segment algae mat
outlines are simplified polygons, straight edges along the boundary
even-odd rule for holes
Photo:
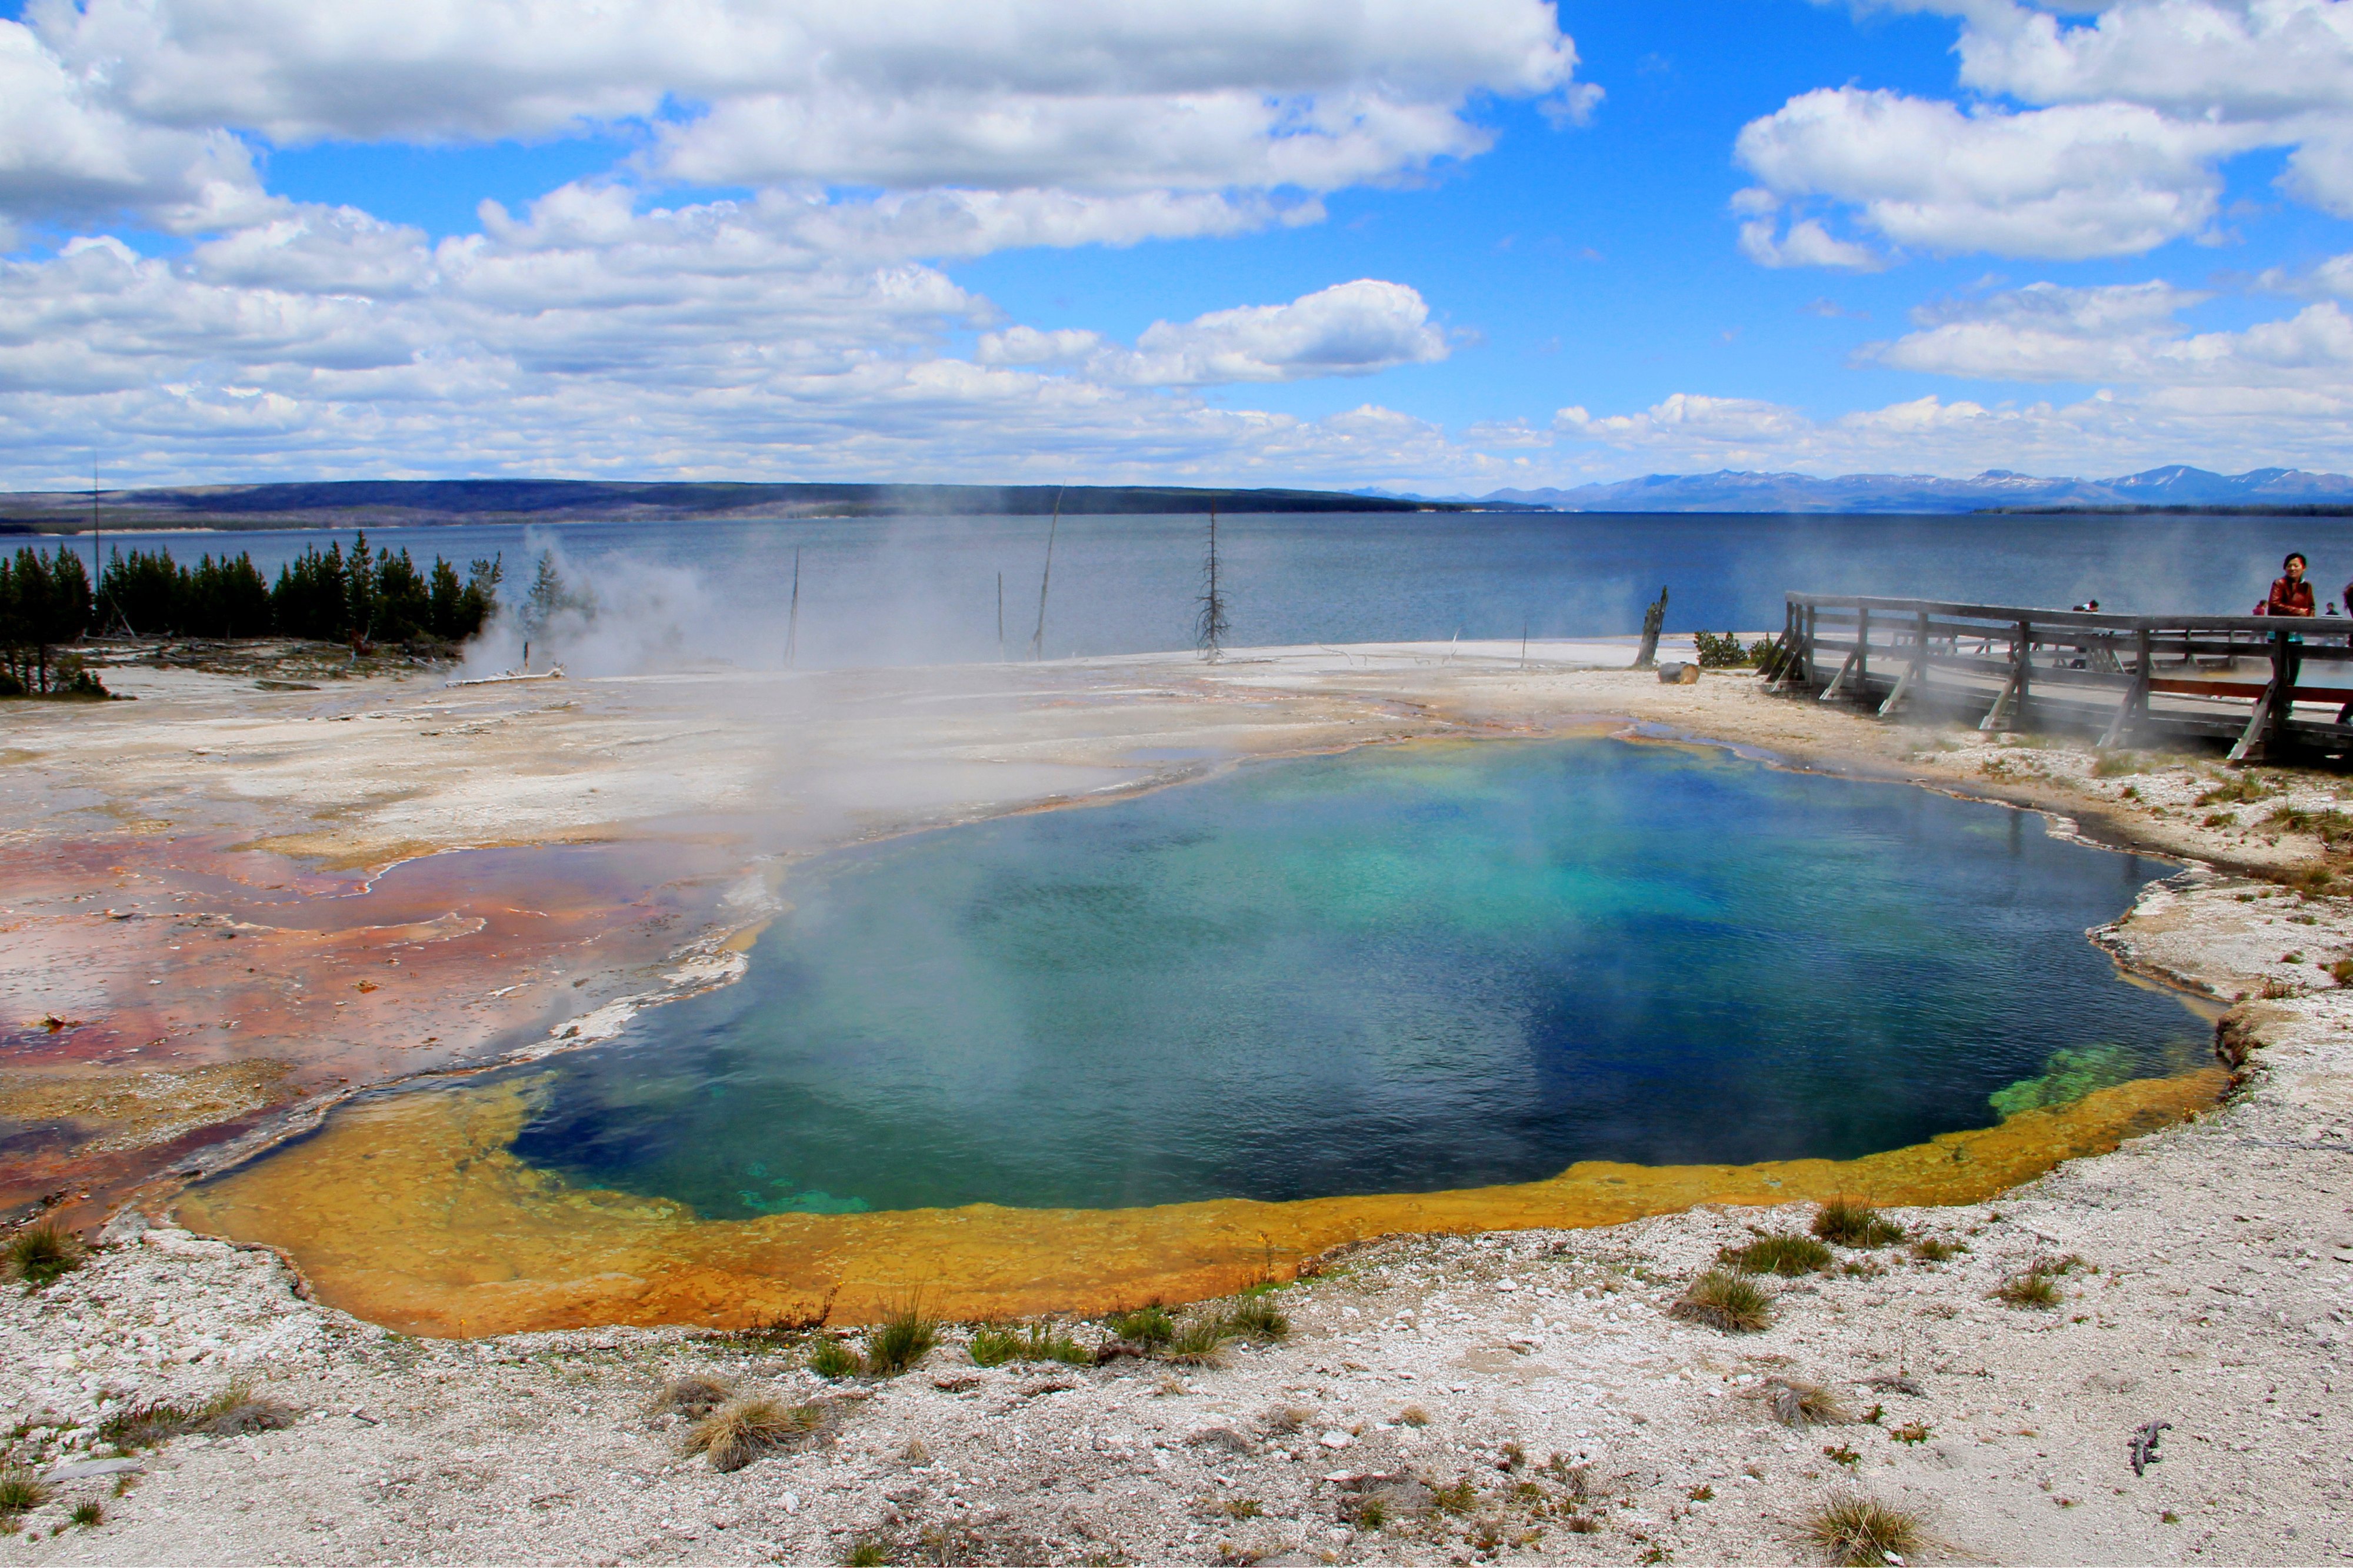
[[[2022,1110],[2000,1123],[1852,1160],[1656,1167],[1585,1161],[1546,1181],[1451,1191],[1267,1203],[1229,1199],[1125,1209],[1017,1209],[995,1205],[710,1221],[678,1202],[574,1186],[510,1152],[543,1079],[391,1096],[351,1107],[306,1142],[185,1194],[178,1213],[196,1229],[280,1248],[295,1259],[322,1300],[380,1324],[427,1336],[467,1336],[608,1324],[754,1327],[830,1305],[834,1322],[867,1321],[918,1289],[928,1309],[958,1320],[1100,1311],[1152,1300],[1200,1300],[1266,1277],[1285,1278],[1332,1247],[1384,1234],[1603,1226],[1709,1203],[1761,1205],[1852,1193],[1890,1205],[1979,1202],[2053,1167],[2196,1113],[2221,1094],[2226,1075],[2214,1069],[2098,1089],[2064,1108]]]

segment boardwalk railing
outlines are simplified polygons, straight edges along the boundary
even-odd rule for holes
[[[1915,600],[1791,593],[1781,646],[1792,654],[1775,671],[1774,688],[1872,705],[1883,716],[1905,710],[1978,717],[1979,729],[2097,729],[2101,748],[2190,737],[2230,739],[2232,761],[2253,760],[2291,743],[2345,751],[2353,742],[2353,619],[2172,616],[2143,616]]]

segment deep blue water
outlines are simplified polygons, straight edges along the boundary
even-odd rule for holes
[[[2175,996],[2126,982],[2084,937],[2168,867],[2047,837],[2038,817],[1916,788],[1782,773],[1717,751],[1601,740],[1409,746],[1268,764],[1127,801],[937,831],[819,859],[789,879],[790,911],[760,938],[742,984],[643,1015],[617,1042],[521,1070],[549,1080],[516,1152],[581,1184],[681,1199],[706,1216],[968,1204],[1096,1206],[1439,1189],[1549,1176],[1584,1157],[1672,1163],[1860,1155],[1997,1120],[1991,1099],[2058,1068],[2081,1085],[2181,1069],[2201,1058],[2207,1027]]]
[[[2262,596],[2286,549],[2306,550],[2325,598],[2353,576],[2353,519],[1476,514],[1237,515],[1219,523],[1234,645],[1566,636],[1631,634],[1661,585],[1671,589],[1668,629],[1776,630],[1788,590],[1874,594],[2062,607],[2094,596],[2114,611],[2245,612]],[[577,524],[539,531],[466,525],[377,531],[373,541],[458,561],[503,554],[512,573],[551,541],[603,579],[615,601],[667,568],[690,580],[691,593],[665,592],[653,614],[672,616],[686,652],[756,665],[781,658],[795,552],[803,576],[798,662],[808,665],[996,658],[998,581],[1002,575],[1007,652],[1023,656],[1035,631],[1049,521],[1041,517]],[[1189,647],[1204,546],[1201,517],[1064,518],[1057,538],[1043,649],[1050,657]],[[110,534],[123,544],[167,542],[176,554],[247,549],[268,572],[323,533]]]

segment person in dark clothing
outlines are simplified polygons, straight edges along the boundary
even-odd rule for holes
[[[2266,615],[2313,617],[2316,610],[2313,588],[2305,580],[2306,559],[2301,552],[2291,552],[2283,561],[2283,575],[2272,584],[2264,611]]]

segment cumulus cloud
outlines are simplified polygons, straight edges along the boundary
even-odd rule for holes
[[[1464,0],[1442,9],[1388,0],[1335,7],[1301,0],[1136,0],[1111,7],[1082,0],[923,1],[876,8],[820,0],[520,0],[498,5],[444,0],[34,0],[27,20],[63,68],[103,82],[121,110],[159,126],[248,129],[281,145],[326,139],[480,140],[547,134],[634,119],[656,129],[648,165],[666,177],[720,185],[810,180],[899,187],[1220,188],[1294,185],[1318,191],[1483,148],[1487,136],[1465,113],[1478,93],[1541,99],[1578,115],[1593,100],[1573,79],[1577,56],[1545,0]]]
[[[2289,151],[2280,186],[2291,196],[2340,216],[2353,216],[2353,0],[2112,0],[2078,4],[2014,0],[1856,0],[1859,5],[1946,14],[1958,19],[1959,85],[1979,97],[1969,105],[1852,88],[1804,94],[1743,130],[1737,155],[1780,199],[1829,203],[1897,245],[1943,254],[1966,251],[2071,259],[2138,253],[2179,238],[2211,238],[2223,163],[2257,147]],[[1819,245],[1812,263],[1751,223],[1743,226],[1743,247],[1765,264],[1843,265],[1841,253]]]
[[[2215,159],[2257,143],[2261,134],[2241,127],[2175,121],[2139,104],[2102,103],[2010,113],[1986,106],[1968,113],[1954,105],[1886,91],[1846,88],[1811,91],[1745,127],[1736,142],[1736,158],[1777,198],[1823,197],[1853,208],[1856,220],[1900,246],[1943,254],[1968,251],[2072,259],[2132,254],[2204,230],[2213,218],[2221,187]],[[1816,229],[1820,237],[1794,264],[1852,266],[1860,251]],[[1791,265],[1786,243],[1770,264]]]
[[[1245,307],[1212,312],[1184,323],[1156,322],[1141,334],[1134,351],[1098,350],[1087,361],[1088,374],[1108,384],[1144,386],[1183,386],[1250,382],[1277,382],[1331,375],[1361,375],[1405,364],[1432,363],[1448,357],[1445,335],[1428,324],[1428,307],[1418,291],[1403,285],[1371,279],[1334,286],[1283,305]]]
[[[2234,331],[2194,332],[2183,330],[2177,316],[2206,297],[2160,282],[2073,289],[2046,283],[1915,313],[1919,331],[1866,351],[1867,357],[1898,368],[1978,378],[2025,382],[2116,383],[2168,397],[2190,389],[2214,406],[2250,400],[2279,405],[2282,393],[2318,398],[2330,408],[2353,404],[2353,321],[2333,299],[2309,305],[2294,315]]]

